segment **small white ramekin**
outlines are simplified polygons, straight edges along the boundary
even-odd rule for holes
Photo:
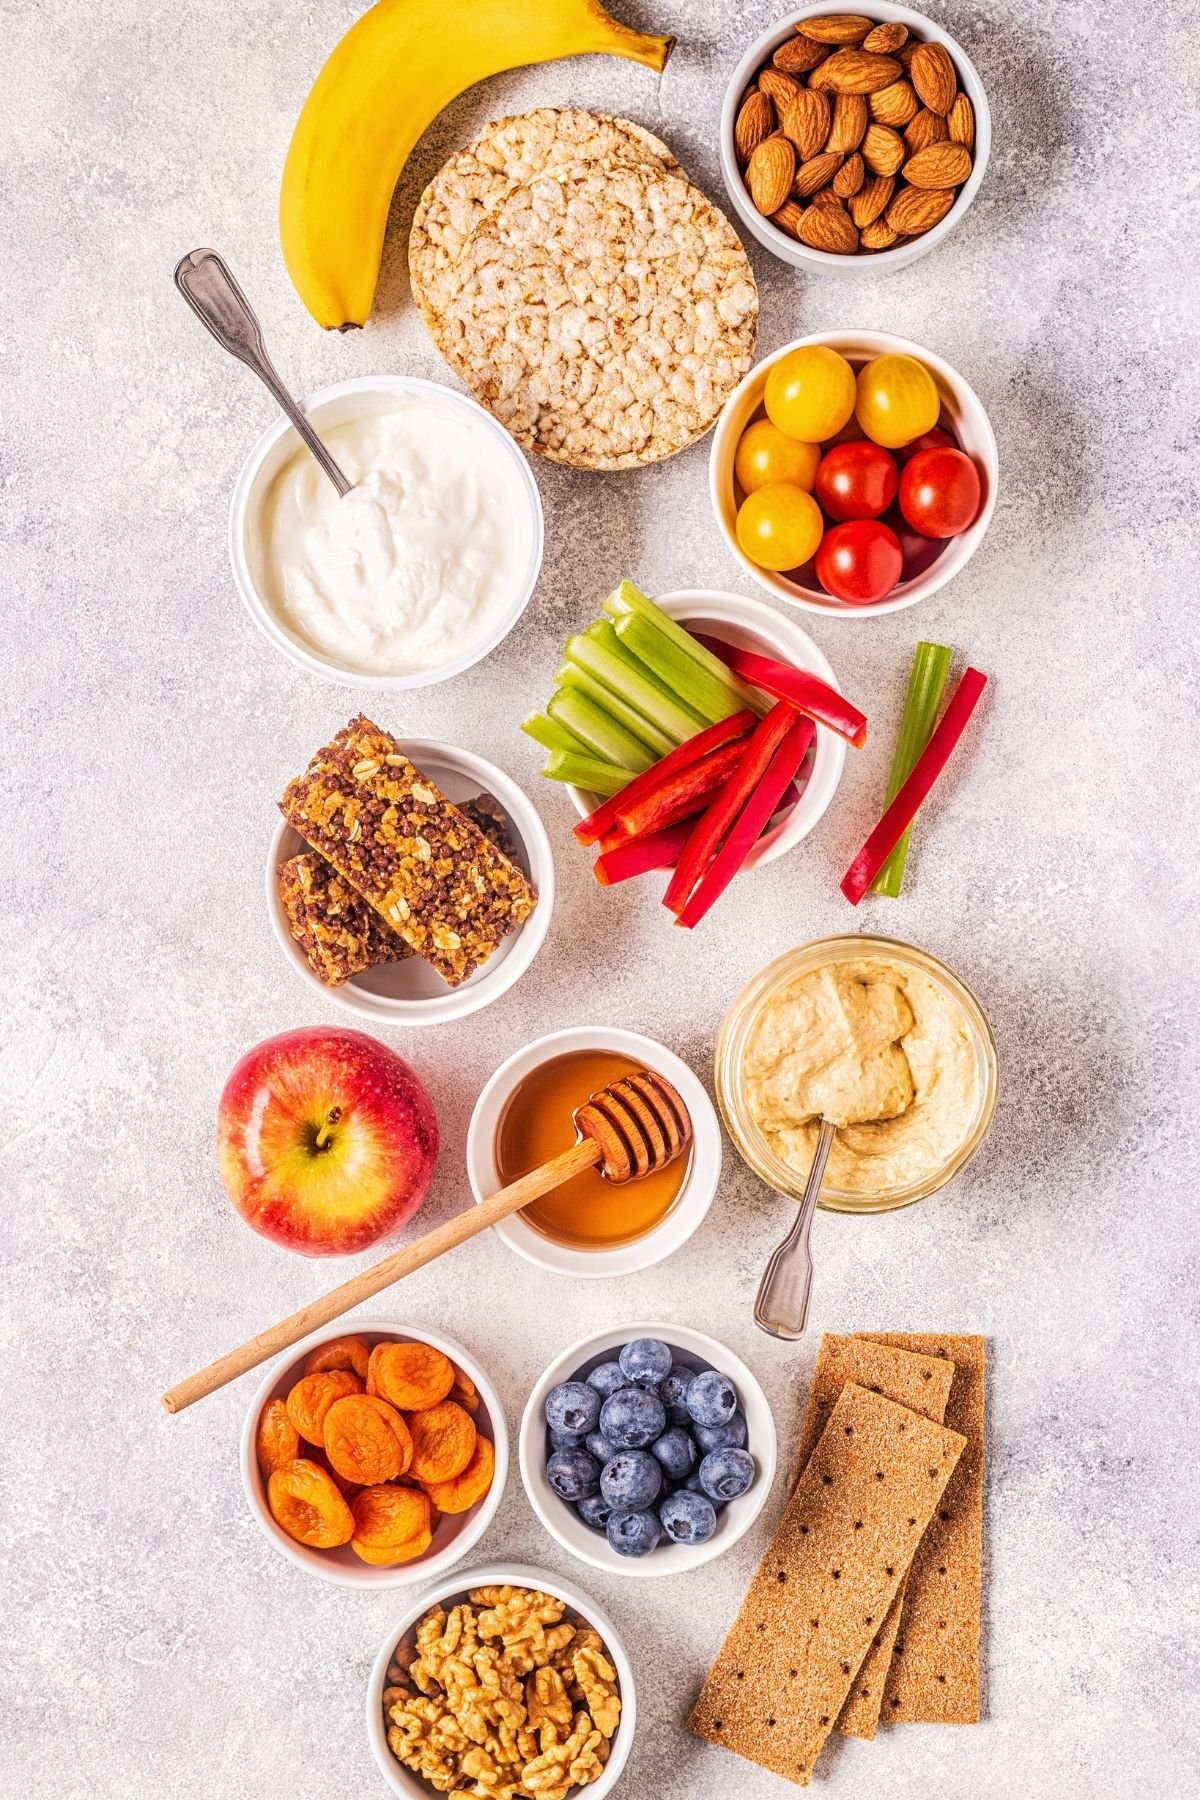
[[[403,690],[429,686],[455,677],[488,655],[513,629],[534,591],[542,563],[544,524],[539,491],[525,456],[504,428],[473,399],[439,383],[405,375],[355,378],[317,390],[303,405],[316,430],[357,414],[366,400],[427,394],[469,416],[472,426],[491,435],[503,448],[518,476],[528,514],[530,553],[525,571],[508,607],[493,629],[455,659],[436,668],[403,675],[374,675],[345,667],[313,647],[287,628],[264,594],[256,574],[255,532],[269,489],[279,471],[303,446],[287,419],[281,418],[266,430],[251,449],[234,488],[229,523],[229,549],[235,583],[253,621],[275,647],[309,673],[353,688]]]
[[[502,1403],[496,1389],[472,1355],[456,1339],[423,1327],[411,1329],[390,1320],[348,1316],[314,1332],[283,1361],[275,1364],[256,1391],[242,1433],[240,1457],[243,1488],[253,1515],[276,1550],[296,1566],[337,1585],[360,1588],[396,1587],[426,1582],[449,1570],[471,1551],[487,1529],[498,1509],[508,1475],[509,1447]],[[440,1350],[466,1372],[478,1391],[481,1405],[474,1417],[477,1430],[493,1440],[496,1469],[488,1492],[463,1514],[442,1516],[426,1554],[409,1562],[388,1567],[362,1563],[348,1545],[325,1551],[296,1542],[279,1528],[270,1511],[255,1452],[256,1429],[262,1409],[272,1398],[284,1398],[302,1373],[305,1358],[321,1344],[346,1335],[364,1336],[372,1346],[379,1341],[422,1342]]]
[[[642,1578],[676,1575],[692,1570],[723,1555],[748,1531],[766,1503],[777,1467],[777,1438],[773,1415],[764,1391],[747,1365],[717,1340],[680,1324],[638,1322],[609,1328],[575,1343],[547,1368],[529,1396],[518,1434],[518,1459],[523,1483],[533,1511],[557,1542],[581,1560],[607,1572]],[[640,1558],[623,1557],[611,1548],[605,1536],[585,1525],[571,1506],[552,1491],[545,1476],[546,1446],[545,1400],[553,1388],[565,1381],[585,1376],[634,1338],[654,1337],[669,1345],[678,1361],[696,1368],[711,1367],[726,1375],[736,1386],[747,1423],[747,1448],[756,1462],[756,1479],[747,1493],[718,1510],[715,1534],[704,1544],[682,1545],[661,1541],[654,1551]]]
[[[655,598],[655,603],[671,618],[744,649],[778,659],[815,674],[840,693],[840,685],[829,662],[810,637],[798,625],[762,603],[727,591],[686,589]],[[798,802],[778,825],[761,837],[743,866],[746,871],[769,863],[793,848],[815,828],[831,802],[843,772],[847,747],[844,739],[824,726],[817,726],[812,774]],[[600,797],[570,785],[568,791],[580,817],[587,817],[600,803]]]
[[[903,269],[938,246],[964,217],[983,181],[991,146],[990,108],[977,70],[958,42],[932,18],[889,0],[875,0],[862,11],[876,23],[899,22],[907,26],[912,38],[943,44],[954,62],[960,88],[971,101],[976,118],[972,170],[948,214],[929,231],[887,250],[865,255],[839,255],[811,248],[779,229],[753,205],[739,168],[734,146],[734,127],[742,98],[752,78],[782,44],[792,39],[799,20],[847,11],[844,0],[822,0],[779,21],[752,44],[736,68],[726,92],[720,121],[719,152],[726,188],[740,221],[756,240],[785,263],[810,273],[847,276]]]
[[[449,1612],[454,1605],[466,1601],[470,1590],[485,1586],[515,1585],[548,1593],[566,1603],[570,1613],[594,1628],[603,1641],[605,1653],[616,1674],[622,1709],[607,1761],[599,1778],[585,1788],[571,1788],[571,1800],[606,1800],[620,1780],[632,1747],[636,1725],[636,1697],[632,1666],[624,1644],[611,1618],[592,1598],[555,1573],[527,1564],[496,1563],[463,1572],[455,1585],[430,1588],[405,1613],[382,1644],[368,1679],[366,1702],[367,1732],[375,1762],[390,1790],[402,1800],[433,1800],[434,1789],[399,1762],[388,1748],[383,1703],[387,1672],[397,1645],[435,1604]]]
[[[753,367],[724,405],[713,437],[709,462],[710,499],[722,535],[737,560],[754,581],[774,597],[811,612],[841,619],[870,617],[901,610],[929,597],[953,578],[971,558],[987,531],[996,503],[999,470],[996,440],[988,415],[973,389],[948,363],[918,344],[889,334],[864,330],[815,334],[784,345]],[[768,374],[772,367],[796,348],[822,344],[845,356],[857,371],[867,362],[885,354],[905,354],[922,363],[933,377],[942,401],[942,418],[951,426],[963,450],[973,459],[980,476],[982,495],[978,517],[967,530],[948,540],[936,561],[923,573],[874,603],[855,605],[842,602],[819,587],[804,585],[785,574],[759,568],[747,557],[736,539],[736,519],[739,501],[734,469],[737,446],[743,431],[762,411]]]
[[[630,1274],[652,1267],[679,1249],[696,1231],[709,1210],[719,1181],[722,1147],[716,1112],[701,1082],[683,1060],[654,1040],[621,1028],[584,1025],[557,1031],[527,1044],[499,1067],[483,1088],[473,1110],[468,1131],[466,1156],[468,1180],[477,1204],[502,1186],[494,1150],[500,1120],[513,1090],[538,1066],[561,1056],[585,1050],[602,1050],[622,1055],[666,1077],[679,1092],[691,1118],[693,1137],[689,1170],[673,1207],[658,1225],[635,1240],[608,1249],[588,1250],[558,1243],[535,1230],[517,1213],[491,1227],[508,1247],[540,1267],[577,1278],[599,1278]]]
[[[267,905],[274,932],[288,960],[310,987],[336,1005],[378,1026],[421,1027],[459,1019],[490,1005],[515,984],[533,962],[549,928],[554,899],[554,867],[548,836],[531,801],[507,775],[483,758],[438,740],[398,739],[400,749],[456,803],[487,790],[506,812],[521,853],[518,859],[538,893],[538,903],[531,917],[500,945],[482,968],[457,988],[450,988],[420,956],[367,969],[340,986],[329,987],[312,971],[299,944],[291,936],[278,891],[277,871],[281,863],[309,848],[282,818],[272,837],[266,872]]]

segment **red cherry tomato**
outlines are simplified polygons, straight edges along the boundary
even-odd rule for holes
[[[904,518],[898,505],[894,503],[885,516],[884,522],[895,532],[900,544],[903,561],[901,582],[906,584],[924,573],[942,554],[946,546],[946,541],[925,536],[911,527]]]
[[[921,450],[935,448],[960,448],[958,441],[950,431],[942,427],[937,426],[913,440],[896,452],[902,466]]]
[[[836,521],[849,521],[875,518],[884,512],[896,496],[899,476],[894,458],[886,450],[866,439],[836,445],[823,456],[816,473],[816,495],[827,516]]]
[[[978,514],[981,490],[978,473],[972,460],[959,449],[940,447],[920,451],[906,464],[900,480],[899,503],[905,518],[915,529],[932,538],[950,538],[965,530]]]
[[[835,597],[852,604],[866,604],[880,600],[890,592],[901,576],[903,559],[899,542],[893,530],[876,520],[857,520],[836,525],[825,533],[816,556],[816,572],[825,589]]]

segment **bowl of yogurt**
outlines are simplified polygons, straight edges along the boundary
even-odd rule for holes
[[[407,689],[449,680],[486,656],[512,630],[534,591],[543,555],[543,517],[538,489],[523,453],[501,426],[472,399],[431,381],[401,375],[353,379],[318,390],[304,410],[353,486],[342,498],[282,417],[254,444],[235,486],[230,519],[230,552],[235,581],[253,620],[276,647],[310,673],[353,687]]]

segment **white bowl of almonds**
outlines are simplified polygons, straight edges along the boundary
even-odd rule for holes
[[[981,80],[966,53],[936,22],[904,6],[876,0],[865,13],[847,13],[829,0],[779,22],[748,49],[729,83],[721,118],[720,153],[726,188],[739,219],[758,242],[794,268],[851,274],[859,256],[871,255],[888,269],[903,268],[941,243],[964,215],[982,183],[991,145],[990,113]]]

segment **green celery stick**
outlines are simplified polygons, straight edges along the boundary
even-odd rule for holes
[[[572,662],[566,661],[561,665],[556,678],[560,684],[576,689],[605,710],[615,720],[647,746],[657,758],[666,754],[683,740],[655,726],[619,696],[607,689],[588,672]]]
[[[556,692],[546,707],[549,717],[582,740],[592,755],[637,774],[649,767],[656,759],[649,749],[585,694],[565,686]]]
[[[890,804],[910,773],[932,734],[954,651],[942,645],[920,641],[915,653],[886,793],[886,804]],[[913,826],[909,825],[872,884],[872,892],[890,897],[900,897]]]
[[[721,676],[715,675],[695,661],[643,614],[632,612],[621,615],[614,623],[620,643],[644,665],[656,679],[701,716],[706,724],[714,723],[741,709],[744,703],[733,687],[729,672],[723,669]]]
[[[604,761],[565,751],[556,751],[551,754],[542,771],[548,778],[572,784],[590,792],[609,797],[621,791],[633,777],[630,771],[618,768]]]
[[[767,703],[745,683],[731,672],[724,663],[631,583],[625,579],[603,603],[603,611],[619,623],[622,617],[640,616],[651,624],[712,676],[730,686],[737,698],[736,710],[749,706],[761,715],[767,710]]]
[[[564,751],[587,754],[586,746],[575,735],[542,712],[534,711],[522,721],[521,730],[546,749],[552,751]]]
[[[679,732],[681,741],[702,730],[704,722],[651,679],[648,673],[622,648],[610,621],[602,620],[567,641],[566,656],[665,732]]]

